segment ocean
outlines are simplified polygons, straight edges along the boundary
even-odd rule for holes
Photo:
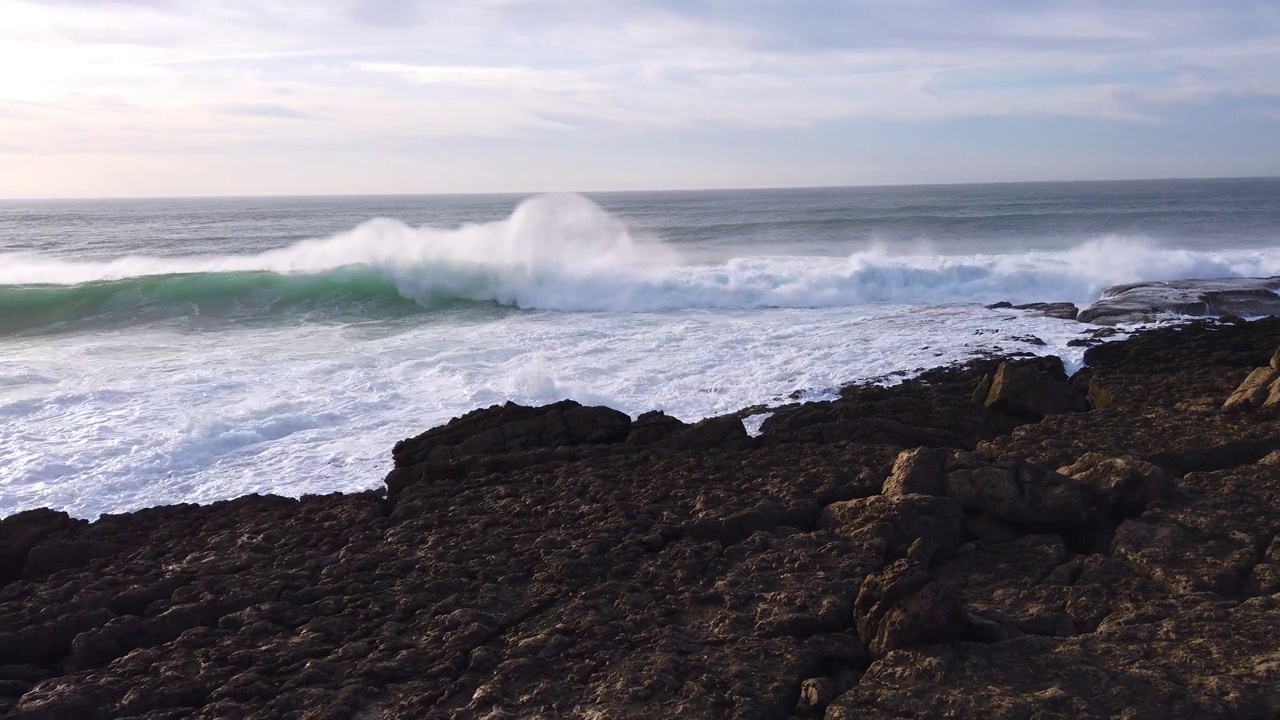
[[[532,405],[568,398],[637,413],[657,408],[688,421],[758,405],[822,398],[853,380],[893,381],[908,373],[993,351],[1055,354],[1078,368],[1089,325],[983,306],[996,302],[1070,301],[1085,306],[1109,285],[1147,280],[1280,275],[1280,179],[1251,179],[731,191],[538,195],[0,201],[0,516],[43,505],[88,518],[160,504],[215,501],[254,492],[293,495],[377,488],[389,467],[392,444],[472,409],[509,400]]]

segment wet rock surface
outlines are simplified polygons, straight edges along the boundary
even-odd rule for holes
[[[752,439],[733,415],[690,424],[654,412],[637,418],[567,402],[539,408],[508,405],[480,410],[396,446],[386,492],[287,499],[260,495],[206,506],[171,506],[84,522],[47,510],[0,519],[0,716],[19,718],[466,718],[586,717],[830,718],[1276,718],[1280,711],[1280,418],[1258,402],[1222,408],[1251,373],[1276,364],[1280,319],[1246,323],[1192,323],[1089,349],[1087,370],[1070,380],[1049,360],[992,359],[930,372],[895,387],[847,387],[837,400],[780,409]]]
[[[1150,322],[1171,316],[1235,316],[1256,317],[1280,314],[1280,277],[1267,278],[1235,278],[1136,283],[1111,287],[1104,291],[1101,298],[1077,315],[1081,322],[1107,325]]]

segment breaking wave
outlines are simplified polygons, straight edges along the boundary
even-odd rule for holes
[[[1147,239],[1113,236],[1098,238],[1066,251],[962,255],[895,252],[892,247],[868,247],[841,258],[758,253],[693,264],[659,239],[635,232],[587,199],[577,195],[546,195],[524,201],[507,220],[450,229],[413,228],[394,220],[375,219],[344,233],[254,255],[168,258],[129,257],[103,262],[76,262],[35,255],[0,255],[0,332],[106,323],[130,323],[189,316],[288,320],[361,317],[382,318],[421,313],[466,303],[490,303],[514,308],[565,311],[657,312],[689,308],[828,307],[875,303],[920,304],[1051,301],[1092,302],[1106,286],[1120,283],[1195,277],[1271,276],[1280,273],[1280,250],[1205,251],[1169,250]]]

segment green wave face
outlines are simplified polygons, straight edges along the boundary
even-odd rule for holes
[[[99,326],[122,326],[186,317],[248,321],[387,319],[425,312],[450,303],[451,297],[434,297],[418,300],[404,297],[393,282],[368,267],[349,267],[323,273],[290,275],[259,271],[157,275],[73,285],[0,285],[0,334],[35,331],[60,332]]]

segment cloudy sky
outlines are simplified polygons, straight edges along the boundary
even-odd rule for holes
[[[1280,175],[1280,3],[1275,0],[973,0],[10,0],[0,0],[0,197],[460,192],[788,186],[1065,179]]]

